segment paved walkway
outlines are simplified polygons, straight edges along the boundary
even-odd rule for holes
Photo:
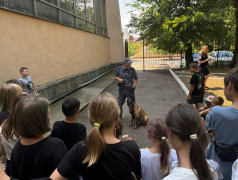
[[[136,100],[137,104],[143,108],[148,114],[150,119],[159,118],[164,118],[169,110],[176,104],[185,102],[186,97],[184,93],[178,84],[170,74],[168,70],[155,70],[153,71],[137,71],[139,80],[136,90]],[[103,90],[109,92],[117,98],[118,92],[118,88],[117,83],[118,82],[114,81],[115,76],[115,72],[112,72],[104,76],[72,94],[68,95],[71,97],[75,97],[79,99],[84,107],[92,96],[93,97],[102,92]],[[126,102],[123,107],[123,116],[124,130],[123,134],[127,134],[138,143],[139,147],[148,147],[149,145],[146,134],[146,126],[141,126],[135,130],[132,126],[129,126],[130,124],[131,117],[128,111],[128,106],[127,108]],[[61,111],[61,103],[65,98],[51,105],[51,124],[56,120],[62,120],[64,119],[63,115]],[[82,123],[86,126],[88,132],[90,131],[91,127],[88,120],[87,113],[87,108],[85,108],[79,115],[78,121]]]

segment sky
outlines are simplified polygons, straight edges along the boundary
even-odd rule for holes
[[[130,11],[133,9],[128,6],[124,6],[128,3],[132,3],[134,1],[132,0],[119,0],[120,9],[121,17],[122,29],[124,29],[126,24],[128,24],[130,20],[130,15],[129,11]]]

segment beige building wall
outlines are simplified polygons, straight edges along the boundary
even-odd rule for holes
[[[108,36],[110,37],[111,45],[110,43],[111,58],[111,62],[114,63],[119,62],[123,62],[124,58],[124,52],[123,37],[122,33],[121,20],[119,4],[119,0],[106,0],[106,12],[107,18]]]
[[[30,74],[37,86],[85,71],[111,63],[111,52],[110,39],[106,37],[101,36],[62,25],[50,22],[0,9],[0,84],[1,84],[10,79],[18,79],[20,75],[19,70],[20,66],[25,66],[29,68]]]

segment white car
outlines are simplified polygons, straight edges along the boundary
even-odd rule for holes
[[[210,63],[208,64],[211,64],[217,61],[217,59],[218,57],[218,61],[220,61],[226,63],[231,62],[233,57],[233,53],[232,53],[228,51],[219,51],[219,54],[218,51],[213,51],[209,54],[208,58],[212,60],[208,62]]]

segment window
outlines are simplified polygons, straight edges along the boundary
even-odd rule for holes
[[[59,22],[59,10],[53,7],[47,5],[43,3],[36,1],[37,16],[41,18],[56,22]]]
[[[57,5],[58,5],[58,4],[57,0],[43,0],[45,1],[52,4]]]
[[[59,0],[60,6],[62,8],[70,12],[74,12],[74,5],[72,4],[74,4],[73,1],[74,0]]]
[[[85,19],[86,19],[86,14],[85,1],[83,0],[76,0],[75,5],[76,3],[76,8],[75,6],[76,11],[76,15],[81,17]]]
[[[79,29],[99,34],[100,35],[107,36],[106,12],[105,0],[0,0],[0,9],[4,9],[25,14],[30,16],[47,20],[57,23],[62,24]]]
[[[93,22],[95,22],[94,11],[94,1],[92,0],[86,0],[86,5],[87,11],[88,21]]]
[[[0,0],[0,7],[4,8],[5,9],[16,11],[18,11],[18,12],[30,15],[34,15],[33,4],[32,0]]]

